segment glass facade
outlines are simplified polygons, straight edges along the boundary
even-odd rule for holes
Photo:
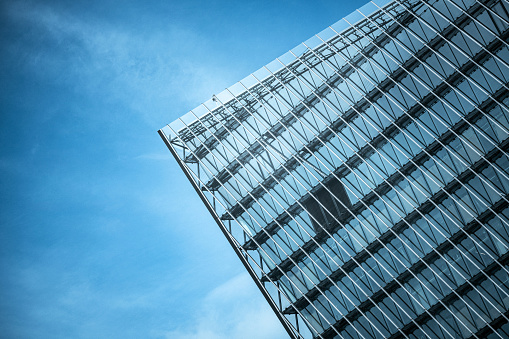
[[[509,338],[509,2],[505,0],[375,0],[333,25],[159,131],[163,139],[239,257],[292,338]]]

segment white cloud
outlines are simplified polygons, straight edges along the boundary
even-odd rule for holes
[[[234,338],[253,339],[263,338],[267,339],[276,338],[285,338],[287,334],[247,273],[243,273],[231,279],[225,283],[215,288],[203,299],[200,309],[196,310],[194,321],[189,321],[189,326],[164,333],[166,338],[179,339],[226,339]]]
[[[90,94],[105,98],[114,103],[119,102],[138,112],[147,120],[161,119],[156,114],[169,109],[178,109],[177,116],[183,115],[191,106],[172,108],[171,104],[177,102],[181,105],[194,105],[203,102],[233,83],[233,74],[230,65],[220,66],[213,64],[210,57],[214,52],[210,42],[205,40],[198,33],[175,26],[169,25],[169,29],[163,32],[134,32],[126,27],[103,21],[91,21],[40,3],[24,2],[14,2],[9,5],[8,10],[10,17],[31,27],[36,27],[38,35],[49,39],[59,48],[65,51],[61,56],[52,48],[46,48],[43,43],[27,57],[27,63],[35,73],[64,83],[77,91],[84,91]]]

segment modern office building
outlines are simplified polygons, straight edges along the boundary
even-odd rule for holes
[[[335,24],[159,131],[159,133],[291,337],[351,338],[509,338],[509,14],[508,0],[376,0]]]

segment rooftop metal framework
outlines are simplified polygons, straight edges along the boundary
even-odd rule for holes
[[[333,25],[159,131],[159,133],[286,330],[291,338],[509,338],[509,1],[503,0],[376,0]]]

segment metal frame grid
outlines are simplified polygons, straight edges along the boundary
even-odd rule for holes
[[[509,337],[509,44],[509,4],[507,0],[396,0],[371,2],[158,132],[259,288],[292,338],[384,338]]]

